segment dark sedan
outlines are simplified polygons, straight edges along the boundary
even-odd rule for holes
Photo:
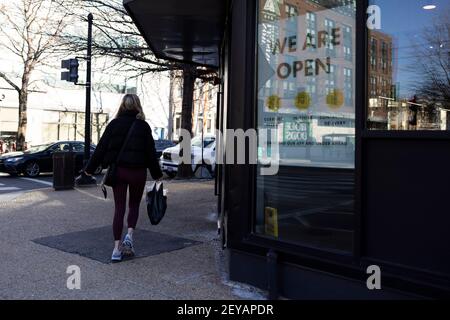
[[[63,141],[61,142],[51,143],[32,147],[28,150],[24,152],[13,152],[0,156],[0,172],[8,173],[11,175],[16,175],[23,174],[29,177],[37,177],[40,173],[49,172],[53,172],[53,159],[52,157],[55,152],[75,152],[75,172],[79,172],[83,166],[84,146],[84,142],[74,141]],[[95,151],[95,146],[91,144],[91,154]],[[95,174],[101,173],[102,169],[101,167],[96,170]]]

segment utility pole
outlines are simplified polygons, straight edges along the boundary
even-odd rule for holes
[[[90,13],[88,16],[88,29],[87,50],[87,54],[86,59],[87,63],[86,74],[86,81],[85,85],[86,89],[86,95],[85,118],[85,138],[84,161],[84,166],[86,166],[90,158],[91,140],[91,90],[92,86],[91,77],[92,55],[92,35],[93,15]],[[88,176],[83,173],[80,177],[76,182],[77,185],[96,185],[96,180],[93,176]]]
[[[89,161],[90,157],[91,133],[91,90],[92,86],[91,79],[92,52],[92,31],[93,15],[89,13],[88,18],[88,22],[87,55],[86,60],[87,58],[86,81],[86,90],[85,125],[85,139],[84,162],[85,164]]]

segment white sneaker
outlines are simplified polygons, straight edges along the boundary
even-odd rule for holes
[[[127,234],[126,234],[122,243],[122,252],[125,257],[133,257],[135,254],[133,243],[133,241],[129,235]]]
[[[123,258],[123,254],[122,251],[114,249],[111,257],[111,262],[114,263],[121,262]]]

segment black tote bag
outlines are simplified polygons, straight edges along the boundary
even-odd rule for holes
[[[146,196],[147,210],[148,216],[152,225],[156,225],[160,223],[165,214],[167,207],[167,196],[164,195],[164,190],[162,181],[161,183],[155,182],[153,188],[147,190]]]

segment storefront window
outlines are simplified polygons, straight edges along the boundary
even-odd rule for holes
[[[371,0],[370,4],[380,7],[380,17],[381,29],[369,30],[368,71],[369,97],[367,115],[367,127],[372,130],[450,130],[450,2],[446,0],[413,1],[409,0]]]
[[[295,1],[277,0],[259,0],[258,41],[258,77],[257,96],[258,130],[276,129],[277,137],[269,146],[260,145],[258,154],[260,161],[265,155],[270,156],[273,145],[278,144],[280,166],[277,176],[257,176],[257,205],[255,233],[287,242],[324,249],[347,251],[352,249],[353,229],[355,137],[355,76],[355,27],[356,1],[300,0]]]

